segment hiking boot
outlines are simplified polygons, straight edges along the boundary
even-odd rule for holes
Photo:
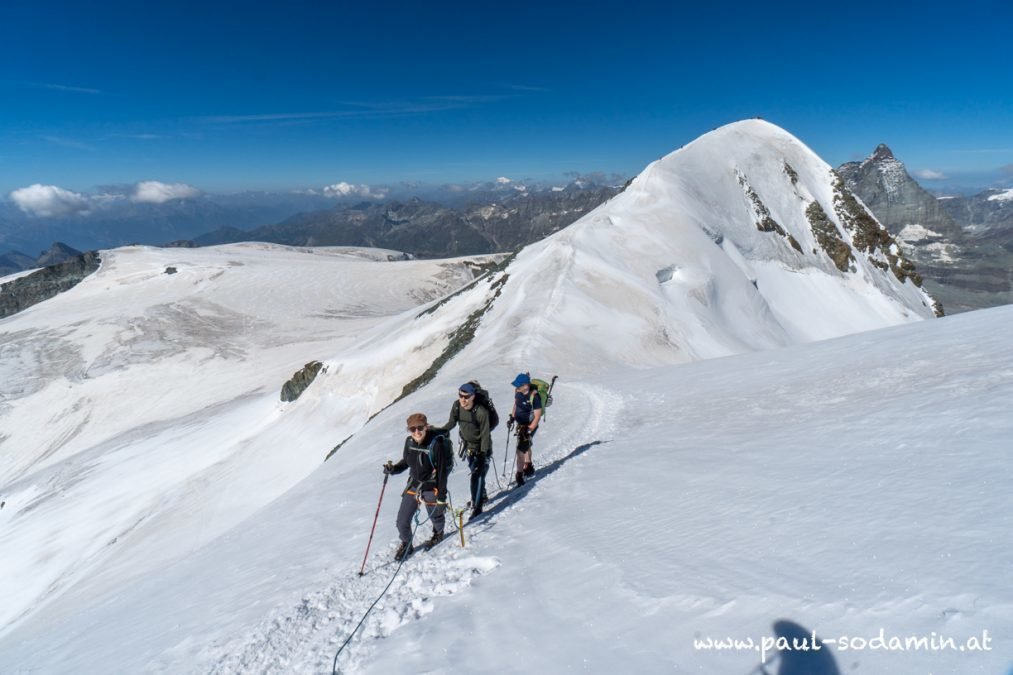
[[[424,546],[427,550],[438,544],[444,537],[443,532],[438,532],[434,531],[432,536],[429,540],[425,542]]]
[[[414,552],[414,548],[411,543],[407,542],[401,542],[400,545],[395,553],[394,558],[395,561],[399,561],[410,556]]]
[[[516,474],[515,478],[518,488],[524,484],[524,472],[518,471]]]
[[[476,505],[472,510],[471,512],[471,516],[469,517],[473,518],[479,515],[483,512],[483,510],[481,506]]]
[[[532,477],[535,473],[535,469],[532,463],[528,463],[525,467],[523,472],[525,477]]]

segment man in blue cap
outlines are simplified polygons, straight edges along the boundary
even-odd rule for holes
[[[450,412],[450,418],[445,426],[435,431],[446,435],[460,423],[461,453],[466,455],[470,472],[470,484],[472,509],[471,516],[476,516],[482,513],[484,503],[486,499],[485,478],[489,468],[492,450],[490,413],[486,407],[477,403],[476,396],[479,390],[475,382],[467,382],[459,387],[458,398],[454,403]]]
[[[531,477],[534,473],[531,451],[532,439],[538,427],[542,414],[542,402],[538,390],[531,385],[530,374],[520,372],[511,384],[515,389],[515,401],[510,420],[517,425],[516,473],[515,478],[518,486],[524,485],[524,477]]]

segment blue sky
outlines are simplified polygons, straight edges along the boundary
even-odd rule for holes
[[[1013,21],[1008,2],[969,2],[945,11],[920,3],[716,3],[691,7],[668,3],[310,3],[128,3],[3,3],[0,20],[0,195],[36,182],[84,192],[146,180],[186,183],[208,191],[313,187],[335,183],[460,182],[498,177],[551,179],[571,171],[634,175],[650,162],[724,123],[760,115],[798,136],[832,165],[868,155],[879,142],[887,142],[912,172],[937,171],[947,182],[984,185],[1013,178],[1013,47],[1007,34]]]

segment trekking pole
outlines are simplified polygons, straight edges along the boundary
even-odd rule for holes
[[[509,421],[507,426],[508,434],[507,442],[505,444],[505,448],[504,461],[503,466],[502,475],[505,480],[506,476],[506,467],[508,455],[509,453],[510,437],[513,426],[513,422]]]
[[[358,575],[360,577],[364,575],[364,570],[375,529],[386,485],[389,477],[389,473],[385,473],[382,486],[379,500],[371,531],[363,561],[362,566]]]

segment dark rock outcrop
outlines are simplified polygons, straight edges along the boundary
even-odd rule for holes
[[[842,272],[848,272],[854,260],[851,248],[843,239],[836,227],[818,201],[812,201],[806,209],[806,216],[818,243],[834,262],[835,266]]]
[[[307,364],[293,375],[293,377],[284,384],[281,391],[281,400],[284,402],[291,402],[297,400],[315,379],[323,367],[322,363],[318,361],[314,361]]]
[[[98,269],[101,261],[97,251],[91,251],[79,255],[63,262],[44,268],[0,286],[0,319],[10,316],[72,288]]]
[[[851,234],[852,242],[857,249],[868,254],[873,263],[892,271],[899,281],[904,282],[909,279],[917,286],[922,286],[922,277],[916,272],[914,263],[902,255],[900,246],[883,225],[876,220],[873,216],[854,196],[845,186],[839,175],[834,177],[833,185],[834,191],[834,208],[840,220]],[[886,264],[872,257],[878,252],[887,260]]]
[[[785,239],[799,253],[803,252],[800,243],[771,217],[769,210],[743,175],[739,172],[737,176],[739,183],[752,206],[755,225],[759,231],[776,233]],[[793,186],[797,181],[797,174],[786,162],[784,166],[787,174],[792,180]]]

